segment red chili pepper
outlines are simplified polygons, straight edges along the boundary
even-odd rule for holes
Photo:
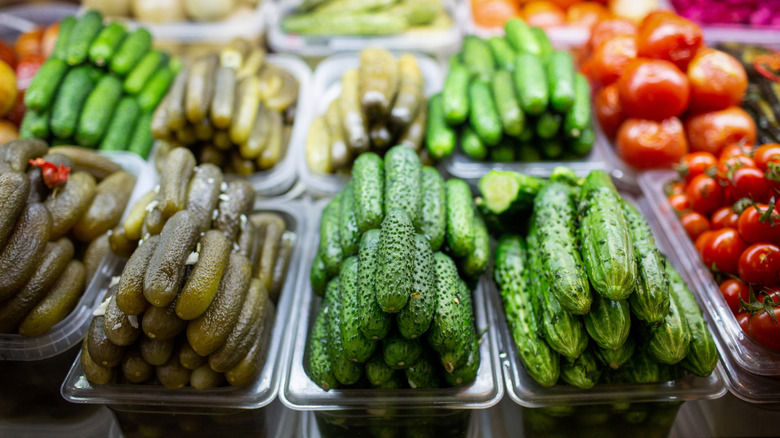
[[[40,157],[34,160],[29,160],[30,165],[41,168],[43,180],[47,187],[51,189],[64,184],[68,179],[70,171],[70,168],[60,164],[59,167],[53,163],[46,161]]]

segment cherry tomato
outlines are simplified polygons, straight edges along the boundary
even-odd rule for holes
[[[41,45],[43,33],[43,28],[37,28],[32,31],[21,34],[17,39],[15,45],[15,49],[16,53],[19,58],[29,55],[42,55],[42,49]]]
[[[529,26],[538,27],[552,27],[564,25],[566,20],[566,15],[563,9],[555,3],[548,1],[532,1],[525,4],[522,11],[523,17]]]
[[[676,211],[682,213],[690,210],[691,204],[689,198],[684,194],[674,194],[668,197],[668,201],[672,208]],[[692,240],[696,240],[693,237]]]
[[[13,48],[1,40],[0,41],[0,61],[4,62],[10,66],[11,68],[15,68],[16,62],[16,55]]]
[[[709,169],[717,165],[717,159],[711,153],[705,152],[693,152],[685,155],[685,156],[679,165],[678,170],[687,183],[688,182],[695,177],[706,172]]]
[[[596,94],[594,101],[595,113],[601,127],[605,134],[610,138],[614,138],[621,124],[627,118],[620,103],[619,95],[617,85],[612,84],[599,90]]]
[[[609,10],[603,5],[599,3],[590,1],[582,1],[569,6],[566,10],[566,20],[568,24],[590,28],[601,20],[610,16]]]
[[[706,217],[694,211],[684,213],[680,218],[680,221],[689,237],[694,241],[703,233],[710,230],[710,223]]]
[[[739,313],[740,302],[740,298],[745,301],[749,301],[749,288],[747,284],[742,281],[734,279],[727,279],[719,285],[719,288],[730,309],[735,316]]]
[[[708,111],[724,109],[730,106],[736,106],[740,105],[747,89],[747,75],[740,62],[727,53],[713,49],[700,50],[690,63],[687,73],[690,84],[690,110],[695,111]]]
[[[707,267],[711,269],[714,265],[717,270],[731,274],[736,274],[738,271],[740,257],[748,247],[747,243],[741,238],[736,230],[732,228],[723,228],[715,231],[714,230],[703,245],[701,253],[702,260]]]
[[[737,322],[740,326],[743,331],[746,335],[750,336],[749,326],[750,318],[750,314],[743,312],[736,315]]]
[[[55,22],[57,23],[52,24],[45,29],[42,36],[41,44],[41,48],[42,54],[44,58],[48,58],[51,54],[55,46],[59,31],[59,22]]]
[[[590,60],[590,76],[599,86],[606,86],[615,83],[625,72],[630,62],[637,58],[637,53],[635,37],[628,35],[618,35],[606,41],[597,48]]]
[[[664,188],[666,195],[669,196],[677,194],[684,194],[686,185],[680,181],[675,181],[666,185]]]
[[[774,303],[780,303],[780,287],[776,285],[772,286],[766,287],[761,290],[756,292],[756,297],[758,302],[763,303],[769,297]]]
[[[516,1],[510,0],[471,0],[472,6],[472,12],[473,18],[476,24],[482,27],[503,27],[509,19],[520,15],[520,10]]]
[[[771,242],[780,242],[780,212],[776,207],[772,212],[764,221],[760,218],[767,215],[768,205],[764,204],[757,204],[758,211],[755,206],[748,206],[739,216],[737,229],[744,240],[750,243]]]
[[[630,118],[623,122],[618,132],[616,147],[619,156],[631,166],[638,169],[661,168],[668,168],[681,159],[687,152],[687,144],[683,130],[682,124],[678,118],[672,117],[659,122],[651,120]]]
[[[765,171],[769,168],[769,164],[772,163],[780,164],[780,144],[774,143],[768,143],[760,146],[753,151],[753,158],[758,168]]]
[[[656,11],[646,16],[639,28],[638,41],[639,56],[666,60],[672,62],[681,70],[685,71],[689,63],[697,52],[702,43],[703,35],[701,28],[693,22],[668,11]]]
[[[592,27],[588,45],[591,51],[595,51],[599,47],[608,40],[617,35],[628,35],[632,36],[637,34],[637,28],[635,24],[629,20],[620,18],[614,18],[601,21]]]
[[[617,80],[621,102],[627,114],[632,117],[660,120],[680,115],[687,108],[689,100],[689,84],[686,76],[669,61],[649,59],[635,59],[628,64],[622,76]]]
[[[724,161],[729,158],[734,157],[747,157],[749,158],[753,151],[753,146],[745,144],[739,143],[732,143],[722,148],[718,157],[719,161]],[[755,162],[752,163],[755,165]]]
[[[26,55],[19,59],[16,67],[17,85],[19,90],[26,90],[35,75],[45,61],[42,55]]]
[[[715,179],[703,174],[692,179],[686,189],[686,194],[691,201],[691,205],[693,210],[703,214],[708,215],[724,205],[724,188]]]
[[[749,324],[749,332],[753,340],[766,347],[776,351],[780,351],[780,322],[780,307],[775,307],[768,311],[774,312],[770,315],[767,310],[759,312],[750,317]],[[772,316],[774,314],[774,320]]]
[[[756,243],[745,249],[739,258],[738,265],[738,272],[740,277],[747,282],[760,284],[766,286],[778,284],[780,281],[777,274],[780,273],[780,247],[769,243]]]
[[[703,252],[705,247],[709,244],[709,241],[713,238],[715,231],[713,230],[703,232],[695,241],[694,244],[698,254],[701,256]]]
[[[715,230],[727,227],[737,229],[738,225],[739,215],[736,214],[730,206],[724,206],[715,211],[711,217],[711,226],[713,230]]]
[[[743,142],[744,145],[752,146],[755,142],[756,136],[756,126],[749,114],[739,107],[731,107],[726,109],[698,114],[688,118],[685,122],[685,131],[692,151],[706,151],[718,155],[725,146]]]
[[[771,181],[767,180],[761,170],[751,166],[745,166],[734,170],[729,179],[729,184],[728,188],[732,193],[734,199],[748,198],[758,202],[764,202],[768,201],[770,196],[772,185]]]

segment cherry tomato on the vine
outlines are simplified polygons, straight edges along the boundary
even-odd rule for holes
[[[739,314],[740,298],[745,301],[749,301],[749,288],[747,284],[740,280],[734,279],[727,279],[720,284],[719,288],[727,304],[734,315]]]
[[[741,256],[748,246],[746,242],[741,238],[735,229],[729,228],[723,228],[718,230],[713,231],[712,234],[703,245],[701,256],[704,263],[710,269],[714,267],[719,271],[735,275],[738,271],[738,263]]]
[[[684,194],[686,185],[680,181],[675,181],[666,185],[664,189],[668,197],[675,194]]]
[[[768,211],[768,205],[764,204],[758,204],[755,206],[748,206],[739,216],[737,229],[744,240],[750,243],[771,242],[776,242],[780,243],[780,211],[776,208],[771,212]]]
[[[708,152],[694,152],[686,154],[679,164],[677,168],[683,178],[688,182],[697,176],[706,172],[710,168],[716,166],[718,162],[715,156]]]
[[[686,211],[691,208],[691,204],[689,198],[683,193],[679,193],[681,194],[676,194],[669,196],[668,201],[674,210],[681,213]]]
[[[708,215],[724,205],[725,193],[724,189],[717,180],[706,175],[707,174],[701,174],[692,179],[686,189],[686,194],[690,201],[693,210],[703,214]]]
[[[739,258],[738,265],[738,272],[740,277],[747,282],[768,286],[780,283],[778,276],[780,272],[780,248],[776,245],[768,243],[756,243],[745,249]]]
[[[729,179],[729,189],[732,195],[735,199],[748,198],[758,202],[765,202],[769,200],[772,183],[764,177],[764,173],[760,170],[754,167],[745,166],[735,170]]]
[[[747,146],[751,146],[755,143],[756,135],[756,126],[751,116],[740,107],[730,107],[725,109],[697,114],[686,119],[685,124],[686,135],[692,151],[706,151],[718,156],[724,148],[730,145],[736,145],[741,143]]]
[[[739,216],[733,210],[731,206],[724,206],[715,211],[711,217],[711,228],[714,230],[727,227],[737,229],[738,225]]]
[[[703,215],[694,211],[684,213],[680,218],[680,221],[689,237],[694,241],[703,233],[710,230],[710,224],[708,219]]]
[[[774,143],[768,143],[760,146],[753,151],[753,158],[758,168],[764,171],[768,169],[770,163],[780,164],[780,144]]]
[[[780,307],[775,307],[767,311],[760,311],[750,317],[749,326],[749,332],[753,340],[766,347],[776,351],[780,351]],[[771,316],[768,312],[772,312]]]
[[[729,158],[737,156],[741,156],[751,158],[754,150],[753,146],[747,144],[737,143],[732,143],[722,148],[718,157],[718,161],[723,161]]]
[[[695,241],[694,245],[697,251],[697,253],[701,256],[705,247],[708,245],[710,240],[714,236],[715,231],[711,230],[710,231],[706,231],[699,236]]]
[[[745,312],[743,312],[736,315],[737,322],[740,326],[743,331],[746,335],[750,336],[750,330],[749,326],[750,320],[750,314]]]

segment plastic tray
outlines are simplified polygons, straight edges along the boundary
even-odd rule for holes
[[[503,362],[504,376],[508,394],[516,403],[526,407],[575,406],[596,404],[677,401],[720,398],[725,392],[722,364],[719,363],[714,372],[707,378],[698,377],[691,374],[675,381],[649,384],[600,384],[590,389],[582,389],[567,385],[557,385],[547,388],[541,386],[528,375],[524,369],[508,327],[495,283],[491,281],[490,294],[495,308],[499,316],[500,349]],[[648,214],[648,207],[628,194],[620,193],[624,198],[636,205],[648,220],[660,250],[668,255],[675,266],[681,266],[669,251],[670,246]],[[691,288],[695,287],[688,282]]]
[[[455,52],[461,43],[462,31],[468,21],[469,13],[461,0],[441,0],[452,19],[453,25],[448,29],[428,31],[409,31],[398,35],[376,36],[310,36],[286,33],[281,27],[282,19],[300,4],[302,0],[278,0],[269,4],[268,19],[268,42],[273,51],[293,53],[309,57],[321,57],[344,51],[358,51],[364,48],[374,46],[396,51],[415,51],[438,55]]]
[[[413,412],[422,409],[430,410],[453,409],[483,409],[493,406],[501,400],[504,389],[501,382],[496,341],[494,318],[485,296],[486,281],[481,281],[474,294],[474,310],[478,334],[486,330],[480,345],[481,365],[475,382],[468,386],[438,389],[392,390],[364,389],[324,390],[311,381],[304,368],[304,359],[308,337],[315,313],[320,306],[321,300],[311,289],[309,272],[319,237],[317,224],[327,200],[315,203],[311,212],[313,223],[306,255],[303,259],[295,300],[301,313],[297,319],[297,328],[291,327],[285,356],[289,370],[284,376],[281,385],[280,398],[286,406],[299,410],[338,410],[379,408],[384,409],[398,408]]]
[[[254,384],[243,387],[225,387],[203,390],[199,390],[189,387],[176,390],[170,390],[160,385],[125,385],[119,384],[93,385],[85,378],[80,362],[80,352],[61,387],[62,397],[73,403],[124,405],[128,406],[187,407],[187,412],[194,412],[201,409],[207,412],[223,409],[254,409],[262,407],[273,401],[277,394],[281,371],[279,358],[291,310],[294,300],[297,269],[300,263],[303,244],[309,240],[306,209],[301,202],[276,203],[259,201],[255,205],[255,211],[267,211],[279,213],[285,219],[288,230],[296,234],[295,246],[288,268],[288,273],[276,311],[271,339],[262,373]],[[94,287],[99,291],[96,303],[100,302],[113,276],[121,274],[121,265],[116,265],[114,269],[104,272],[95,279]]]
[[[453,438],[489,438],[493,436],[490,429],[490,423],[484,420],[489,409],[469,410],[447,411],[447,415],[433,416],[425,416],[425,410],[413,417],[390,414],[386,415],[354,416],[344,415],[345,411],[329,412],[302,412],[298,436],[305,438],[331,438],[337,436],[404,436],[404,432],[412,429],[419,433],[417,436],[433,436],[434,433]]]
[[[298,161],[298,172],[301,179],[305,184],[309,192],[316,196],[323,196],[334,195],[343,189],[349,179],[349,175],[321,175],[312,173],[305,158],[305,145],[310,125],[316,116],[326,112],[329,104],[341,94],[341,78],[346,70],[359,67],[360,62],[358,53],[332,55],[320,63],[313,75],[311,91],[313,96],[307,105],[308,110],[300,120],[302,134],[295,146],[294,154]],[[427,97],[442,89],[443,85],[443,78],[440,65],[429,57],[416,55],[417,62],[425,82],[424,91]]]
[[[52,327],[46,334],[32,338],[27,338],[17,334],[0,334],[0,363],[4,360],[23,361],[34,361],[50,358],[69,349],[80,341],[87,331],[97,291],[96,286],[97,279],[117,262],[119,258],[109,257],[102,261],[94,278],[90,280],[82,296],[73,311],[64,319]],[[149,165],[133,153],[125,152],[102,153],[122,166],[126,171],[136,176],[137,182],[125,211],[123,218],[135,202],[156,184],[156,176]]]
[[[45,436],[56,436],[60,438],[103,438],[109,435],[111,430],[115,425],[115,421],[110,411],[105,407],[96,407],[87,415],[83,415],[66,422],[48,422],[44,421],[14,422],[6,421],[0,422],[0,436],[20,438],[35,438]]]

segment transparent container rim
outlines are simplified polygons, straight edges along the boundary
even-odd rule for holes
[[[458,45],[468,21],[467,9],[460,0],[442,0],[450,14],[454,24],[449,28],[444,30],[431,32],[412,32],[405,34],[382,36],[309,36],[286,33],[281,27],[285,13],[292,8],[292,3],[300,3],[296,0],[278,0],[269,5],[269,10],[267,14],[268,42],[273,51],[293,53],[308,57],[320,57],[347,51],[358,51],[364,48],[373,46],[382,47],[389,50],[412,51],[422,52],[433,55],[437,55],[457,50]]]
[[[343,189],[349,180],[349,176],[339,174],[321,175],[313,173],[310,169],[306,158],[306,139],[311,123],[317,115],[324,113],[331,99],[335,87],[340,87],[339,83],[344,72],[350,68],[356,68],[359,64],[359,52],[351,52],[332,55],[320,62],[313,74],[311,82],[311,97],[308,103],[302,124],[300,140],[296,144],[295,156],[299,158],[297,165],[299,177],[305,184],[309,192],[318,196],[327,196],[334,195]],[[391,50],[394,54],[409,53],[413,54],[416,58],[425,82],[425,92],[428,97],[441,89],[443,85],[443,76],[440,64],[425,54],[413,51]]]
[[[90,279],[81,297],[72,311],[61,321],[54,325],[51,329],[41,336],[27,338],[19,334],[0,334],[0,363],[4,360],[23,361],[33,361],[51,358],[69,349],[80,341],[86,333],[89,323],[91,313],[94,307],[93,302],[97,293],[95,282],[100,273],[111,267],[113,262],[105,256],[101,261],[94,277]],[[156,176],[149,165],[134,153],[126,152],[99,152],[118,164],[124,169],[136,177],[136,183],[130,198],[122,216],[123,220],[136,201],[153,187],[156,182]]]
[[[276,398],[284,369],[281,365],[283,352],[288,338],[286,332],[292,320],[291,312],[294,308],[298,271],[302,254],[309,238],[308,209],[304,201],[286,201],[282,202],[262,200],[255,203],[254,211],[278,211],[291,217],[296,221],[295,229],[296,237],[295,246],[288,267],[287,277],[281,293],[281,300],[276,309],[273,329],[270,339],[271,344],[267,354],[263,370],[255,384],[242,387],[227,387],[199,390],[190,387],[172,390],[159,385],[140,385],[124,384],[92,385],[87,381],[80,363],[80,351],[61,387],[61,396],[71,403],[123,405],[128,406],[158,406],[221,409],[256,409],[266,406]],[[96,302],[100,301],[105,292],[105,283]]]
[[[279,397],[284,405],[294,410],[333,411],[376,407],[406,409],[428,408],[443,409],[485,409],[495,405],[503,398],[504,390],[498,358],[497,341],[494,326],[495,316],[485,296],[485,278],[481,279],[474,295],[475,317],[478,331],[485,330],[485,336],[480,346],[481,364],[476,382],[486,381],[482,393],[472,393],[469,400],[464,400],[460,390],[468,388],[472,385],[460,388],[390,390],[358,389],[324,391],[311,381],[305,371],[303,361],[312,311],[313,294],[309,280],[310,264],[319,240],[318,225],[322,210],[329,200],[325,199],[313,204],[311,209],[312,229],[307,255],[303,260],[299,274],[296,301],[303,313],[297,322],[298,326],[289,330],[285,357],[287,370],[284,374],[280,386]],[[298,382],[305,378],[305,388],[293,390],[289,387],[293,378]]]

